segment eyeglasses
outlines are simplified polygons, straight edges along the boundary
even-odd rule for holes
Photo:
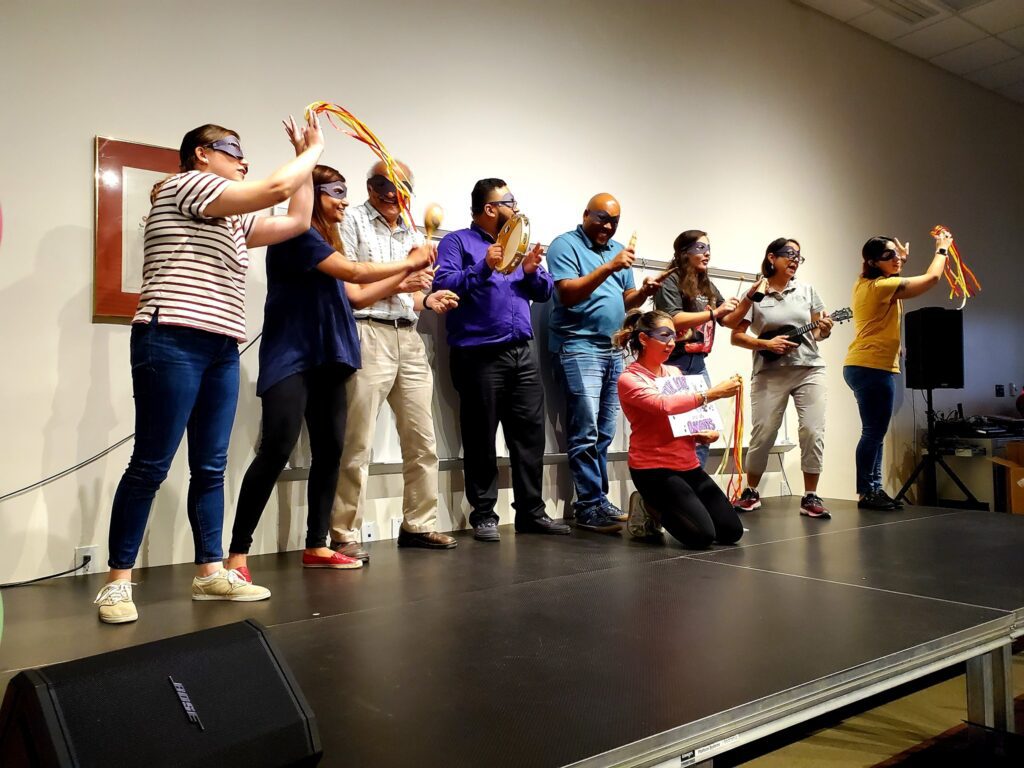
[[[667,343],[671,340],[675,339],[676,334],[674,329],[660,327],[651,330],[641,332],[645,335],[662,343]]]
[[[342,200],[347,198],[347,187],[344,182],[336,181],[323,184],[314,185],[316,193],[323,193],[335,199]]]
[[[785,258],[792,261],[796,261],[798,265],[804,263],[806,260],[800,253],[791,247],[785,247],[775,252],[774,256]]]
[[[700,242],[696,242],[687,248],[684,252],[693,255],[698,255],[710,252],[710,244]]]
[[[380,173],[370,177],[367,182],[371,189],[379,196],[392,195],[398,195],[398,190],[396,186],[390,179]],[[413,187],[411,181],[404,179],[399,182],[407,196],[413,194]]]
[[[514,211],[518,210],[518,204],[514,197],[511,193],[506,193],[503,197],[497,200],[491,201],[486,204],[506,207]]]
[[[619,222],[620,216],[611,216],[608,212],[601,210],[597,210],[593,211],[588,211],[588,215],[602,226],[610,224],[614,227],[617,227]]]
[[[225,137],[203,146],[206,148],[217,150],[236,158],[240,160],[245,158],[238,139],[232,136]]]

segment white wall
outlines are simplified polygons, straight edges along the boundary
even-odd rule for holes
[[[187,129],[209,120],[239,129],[256,174],[265,174],[289,155],[279,120],[318,99],[343,103],[372,126],[416,171],[421,204],[434,199],[447,209],[449,229],[467,224],[469,188],[477,178],[496,174],[509,180],[542,241],[574,226],[585,201],[597,190],[613,191],[623,203],[622,231],[639,230],[642,254],[665,258],[675,233],[694,226],[712,232],[717,266],[754,270],[765,243],[782,233],[800,238],[809,261],[802,270],[832,306],[845,304],[859,263],[859,247],[870,234],[894,233],[914,242],[913,267],[924,267],[931,225],[949,224],[986,289],[967,311],[967,389],[938,396],[940,407],[961,399],[969,412],[990,412],[1011,404],[991,398],[992,382],[1024,380],[1016,255],[1024,196],[1024,109],[801,6],[781,0],[522,2],[509,6],[460,0],[433,2],[222,2],[194,4],[4,0],[0,33],[0,197],[4,227],[0,253],[0,426],[0,495],[88,457],[133,429],[127,327],[91,324],[93,138],[96,134],[174,147]],[[127,445],[89,468],[43,489],[0,503],[0,582],[67,568],[75,545],[105,542],[111,495],[131,451]],[[826,345],[830,387],[824,494],[851,497],[858,419],[840,374],[849,326]],[[157,500],[141,564],[188,561],[192,553],[183,506],[187,471],[180,456]],[[255,356],[248,354],[225,494],[229,511],[258,433]],[[300,485],[290,483],[268,507],[258,542],[261,551],[298,547],[304,514]],[[372,159],[363,146],[331,131],[325,160],[357,181]],[[248,329],[259,332],[265,279],[257,253],[249,284]],[[893,438],[902,462],[912,433],[906,396]],[[551,493],[565,497],[565,471],[548,476]],[[393,480],[373,485],[375,495],[397,496]],[[375,515],[391,517],[395,501],[376,502]],[[462,508],[443,515],[441,525],[458,523]],[[939,290],[916,304],[944,302]]]

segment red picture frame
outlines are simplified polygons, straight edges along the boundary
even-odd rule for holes
[[[95,141],[95,232],[93,302],[93,322],[129,323],[136,310],[140,294],[125,284],[125,258],[129,247],[138,247],[145,216],[138,221],[124,222],[126,206],[136,211],[143,205],[148,212],[148,190],[145,184],[129,183],[130,169],[164,175],[176,174],[179,169],[179,150],[96,136]]]

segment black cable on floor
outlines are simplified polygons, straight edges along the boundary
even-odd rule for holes
[[[74,573],[86,567],[91,561],[91,556],[86,555],[81,564],[74,568],[61,572],[24,581],[4,584],[0,584],[0,589],[14,588],[29,585],[46,580]]]
[[[23,494],[62,478],[79,470],[108,454],[135,437],[135,432],[124,438],[109,446],[93,456],[55,474],[24,487],[0,496],[0,503],[6,500]],[[239,357],[255,344],[261,337],[263,333],[259,333],[239,352]],[[62,573],[40,578],[51,578],[73,572],[67,571]],[[22,584],[14,584],[10,585],[0,585],[0,589],[9,586],[18,586]]]

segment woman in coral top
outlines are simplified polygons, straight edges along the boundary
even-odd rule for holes
[[[737,376],[710,387],[705,393],[683,392],[663,395],[656,379],[681,375],[679,369],[664,364],[674,349],[676,332],[671,316],[661,311],[641,312],[637,310],[627,315],[624,326],[614,339],[617,346],[627,349],[637,358],[619,377],[618,388],[621,406],[631,426],[628,462],[631,476],[646,510],[687,548],[707,548],[712,543],[733,544],[741,538],[743,529],[738,515],[721,489],[701,467],[695,449],[698,444],[709,444],[718,438],[718,432],[708,431],[692,436],[674,437],[670,426],[669,416],[686,412],[712,401],[735,396],[741,385]],[[637,512],[638,503],[632,503],[630,512]]]

